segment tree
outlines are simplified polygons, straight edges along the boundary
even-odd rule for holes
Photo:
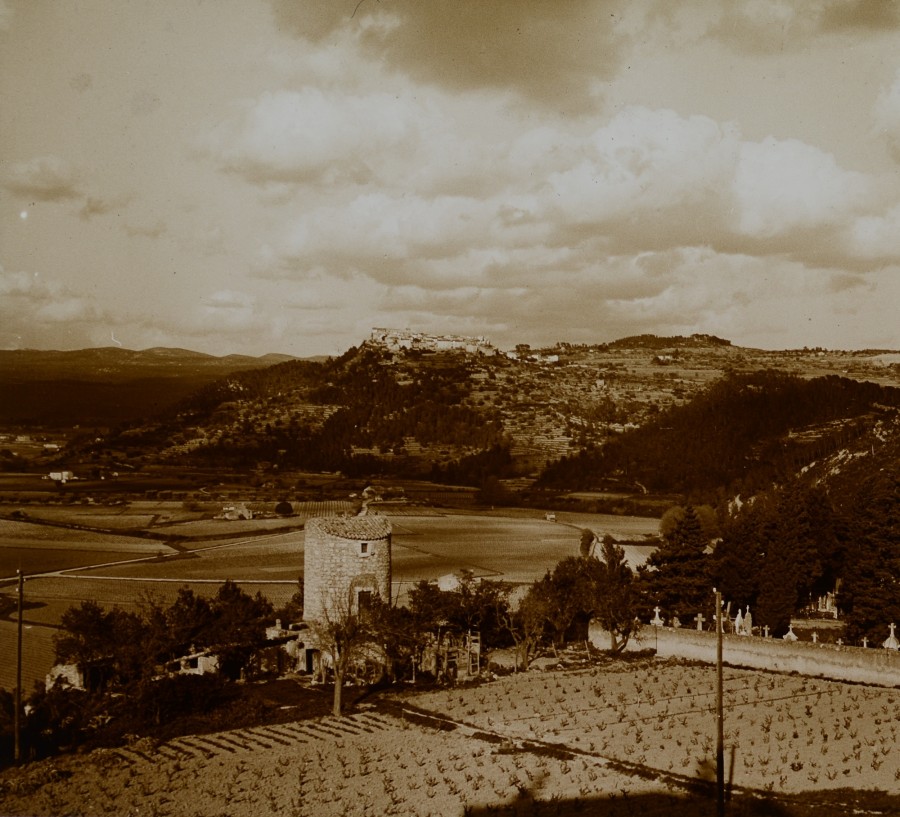
[[[110,634],[105,610],[94,601],[84,601],[77,607],[70,608],[61,616],[61,632],[54,637],[55,657],[57,663],[74,663],[83,672],[93,663],[105,658],[110,654]]]
[[[210,646],[212,637],[213,613],[208,599],[196,595],[192,589],[183,586],[178,592],[176,599],[164,614],[165,626],[168,638],[165,660],[171,660],[184,655],[193,648]]]
[[[274,615],[275,617],[285,623],[297,622],[302,621],[304,609],[304,581],[303,576],[299,576],[297,589],[284,606],[275,610]]]
[[[205,633],[207,642],[220,658],[220,672],[235,680],[246,668],[253,653],[265,643],[265,624],[271,619],[273,611],[272,604],[258,592],[253,598],[244,592],[233,582],[228,579],[219,589],[210,604],[211,622]]]
[[[845,613],[848,638],[857,644],[864,636],[876,643],[881,643],[888,634],[887,626],[892,622],[900,623],[900,549],[897,545],[900,528],[900,457],[895,456],[894,463],[862,479],[854,486],[853,495],[844,500],[852,504],[845,536],[848,546],[853,548],[855,558],[848,561],[840,599],[841,606]]]
[[[552,645],[555,651],[558,644],[562,643],[575,625],[580,624],[585,632],[579,634],[586,638],[587,624],[596,611],[597,599],[597,590],[601,583],[601,570],[599,561],[595,558],[567,557],[561,561],[538,582],[538,591],[547,604],[547,620],[552,639]]]
[[[579,549],[579,555],[586,558],[592,555],[592,549],[596,540],[596,535],[591,529],[585,528],[581,530]]]
[[[787,631],[792,615],[806,607],[818,596],[833,590],[841,572],[844,555],[839,533],[843,525],[828,496],[821,488],[800,482],[760,494],[726,522],[722,539],[711,560],[714,585],[722,590],[725,598],[739,606],[750,605],[754,608],[756,622],[778,635]]]
[[[124,685],[134,680],[147,671],[147,658],[142,646],[146,632],[146,625],[141,616],[115,608],[108,611],[92,601],[85,601],[78,607],[73,607],[66,611],[61,618],[62,632],[54,638],[56,661],[60,663],[75,663],[83,674],[86,687],[103,686],[110,683]]]
[[[708,504],[693,506],[708,542],[714,539],[719,535],[719,525],[715,510]],[[661,536],[665,537],[672,534],[678,522],[684,517],[685,507],[680,505],[675,505],[668,509],[661,518],[659,531]]]
[[[480,632],[482,648],[492,648],[504,645],[504,634],[508,633],[503,623],[509,608],[508,601],[510,586],[504,583],[484,580],[476,581],[472,574],[467,574],[460,582],[458,589],[450,592],[454,598],[450,605],[450,624],[457,634],[462,636],[470,632]]]
[[[621,652],[626,646],[635,626],[637,596],[634,585],[634,574],[625,559],[624,549],[617,545],[610,535],[605,535],[602,541],[601,547],[599,580],[597,590],[595,617],[610,634],[610,650],[614,653]]]
[[[550,606],[545,589],[542,585],[532,584],[514,612],[508,610],[504,616],[507,629],[515,644],[515,670],[527,670],[531,662],[537,655],[546,631]]]
[[[688,505],[670,534],[664,538],[662,544],[648,559],[640,575],[646,597],[653,603],[659,605],[668,616],[690,617],[698,613],[709,612],[712,587],[706,550],[709,543],[693,506]]]
[[[373,640],[377,641],[383,653],[386,663],[386,670],[391,683],[404,675],[406,669],[410,668],[415,679],[415,669],[419,643],[416,632],[413,614],[408,608],[390,604],[377,596],[372,599],[371,608],[367,611],[368,621]]]
[[[334,681],[333,714],[336,718],[341,716],[343,704],[342,695],[344,682],[352,665],[364,655],[365,645],[371,641],[372,632],[364,619],[354,609],[352,590],[345,593],[333,592],[322,610],[321,617],[310,624],[315,640],[322,652],[330,658]]]
[[[452,629],[451,620],[455,615],[455,606],[456,600],[452,594],[441,591],[436,584],[425,580],[420,580],[409,593],[409,606],[415,644],[415,653],[414,664],[419,665],[426,650],[432,641],[438,654],[440,654],[446,637]]]

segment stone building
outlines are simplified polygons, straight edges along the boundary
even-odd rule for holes
[[[319,517],[308,519],[305,528],[304,584],[304,619],[308,621],[336,620],[341,611],[348,611],[358,613],[377,595],[385,601],[391,601],[391,523],[386,517],[375,515],[361,515],[353,517]]]

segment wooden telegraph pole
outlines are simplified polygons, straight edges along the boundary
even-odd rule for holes
[[[22,688],[22,647],[24,576],[21,569],[17,570],[18,584],[17,619],[17,656],[16,685],[14,705],[14,759],[16,764],[21,763],[21,718]]]
[[[717,657],[716,719],[717,733],[716,755],[717,791],[717,817],[724,817],[725,813],[724,760],[724,717],[723,694],[723,630],[721,592],[714,589],[716,609]]]

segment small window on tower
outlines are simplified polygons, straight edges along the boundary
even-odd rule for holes
[[[369,555],[369,551],[368,550],[369,544],[365,542],[363,542],[360,546],[360,555],[364,556]]]

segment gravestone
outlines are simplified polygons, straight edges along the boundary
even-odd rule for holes
[[[663,626],[664,623],[659,614],[660,614],[661,609],[659,606],[653,607],[655,615],[654,618],[649,623],[654,626]]]
[[[889,625],[890,629],[890,633],[888,638],[883,642],[883,646],[885,649],[896,650],[900,650],[900,643],[895,634],[895,623]]]
[[[703,626],[705,619],[702,613],[698,613],[695,618],[697,624],[696,628],[699,632],[703,630]]]

